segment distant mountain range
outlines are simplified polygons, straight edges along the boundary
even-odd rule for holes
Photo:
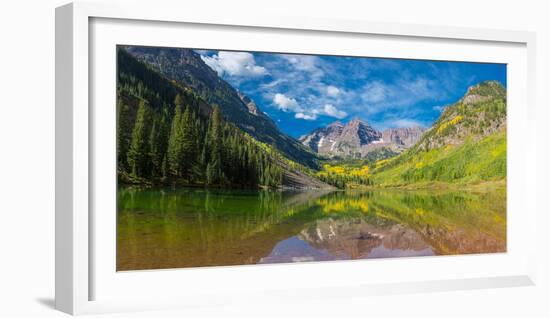
[[[426,129],[422,127],[393,128],[385,130],[381,132],[374,129],[368,123],[356,118],[345,124],[337,121],[327,126],[316,129],[310,133],[299,137],[300,142],[314,151],[319,154],[330,157],[339,157],[359,159],[373,151],[385,148],[398,153],[409,148],[418,142]]]

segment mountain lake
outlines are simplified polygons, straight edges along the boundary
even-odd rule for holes
[[[226,190],[187,188],[145,188],[121,187],[118,191],[117,238],[117,271],[234,265],[381,258],[506,252],[506,187],[482,191],[412,190],[387,189],[383,190],[308,191],[297,192],[246,190]]]

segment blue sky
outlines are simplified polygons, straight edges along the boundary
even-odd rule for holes
[[[368,122],[377,129],[382,130],[388,128],[420,125],[428,128],[439,116],[445,106],[453,103],[463,96],[469,86],[488,80],[497,80],[506,86],[506,64],[472,63],[373,58],[282,54],[274,53],[238,52],[197,50],[204,62],[234,87],[252,98],[261,109],[272,118],[283,131],[292,136],[298,137],[318,127],[327,125],[337,120],[344,122],[356,117]]]

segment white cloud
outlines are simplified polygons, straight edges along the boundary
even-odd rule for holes
[[[325,74],[318,65],[319,61],[318,57],[314,56],[302,55],[282,55],[282,57],[288,61],[292,65],[295,70],[308,72],[310,76],[317,78],[321,77]]]
[[[252,54],[244,52],[233,52],[219,51],[218,54],[210,56],[201,55],[201,59],[210,67],[217,72],[219,76],[226,74],[230,76],[235,76],[256,77],[266,75],[268,74],[267,69],[256,64],[254,57]]]
[[[347,115],[348,114],[344,111],[339,110],[334,106],[331,104],[325,104],[324,107],[324,112],[326,115],[340,119],[345,118]]]
[[[347,117],[347,112],[340,110],[332,104],[328,103],[324,104],[324,106],[311,106],[305,107],[301,106],[296,99],[292,98],[280,93],[278,93],[273,96],[273,104],[276,105],[278,109],[287,112],[291,112],[295,113],[295,118],[300,119],[309,120],[313,120],[317,119],[319,115],[324,115],[340,119]],[[306,103],[309,105],[314,104],[319,100],[311,95],[310,98],[306,98],[306,100],[312,100]]]
[[[302,112],[303,110],[298,103],[295,98],[290,98],[283,94],[278,93],[274,95],[273,101],[276,106],[281,110],[285,111]]]
[[[336,87],[331,85],[328,85],[326,88],[326,92],[328,96],[335,97],[339,95],[340,91],[341,90]]]
[[[313,120],[317,119],[317,115],[315,114],[305,114],[300,112],[295,114],[295,118],[300,119],[309,120]]]

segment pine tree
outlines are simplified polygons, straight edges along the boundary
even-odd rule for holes
[[[168,170],[169,175],[173,177],[181,177],[181,160],[183,152],[182,143],[182,136],[183,132],[182,127],[182,113],[181,113],[183,101],[180,95],[178,94],[175,99],[175,114],[172,122],[167,152]]]
[[[198,145],[197,138],[198,138],[196,129],[195,124],[193,121],[193,116],[191,112],[190,106],[187,106],[182,116],[181,123],[181,165],[182,169],[181,173],[188,181],[192,181],[195,174],[194,169],[198,162]]]
[[[224,180],[222,169],[222,131],[221,115],[219,106],[215,105],[214,106],[210,119],[208,135],[208,142],[209,152],[206,175],[207,175],[207,184],[221,184]]]
[[[154,119],[149,136],[149,156],[150,160],[151,176],[154,177],[159,176],[161,168],[163,156],[161,148],[161,135],[160,122]]]
[[[143,100],[140,101],[135,124],[132,133],[132,137],[127,157],[128,163],[130,167],[132,176],[146,177],[148,173],[148,143],[149,127],[151,119],[151,114],[149,109]]]

